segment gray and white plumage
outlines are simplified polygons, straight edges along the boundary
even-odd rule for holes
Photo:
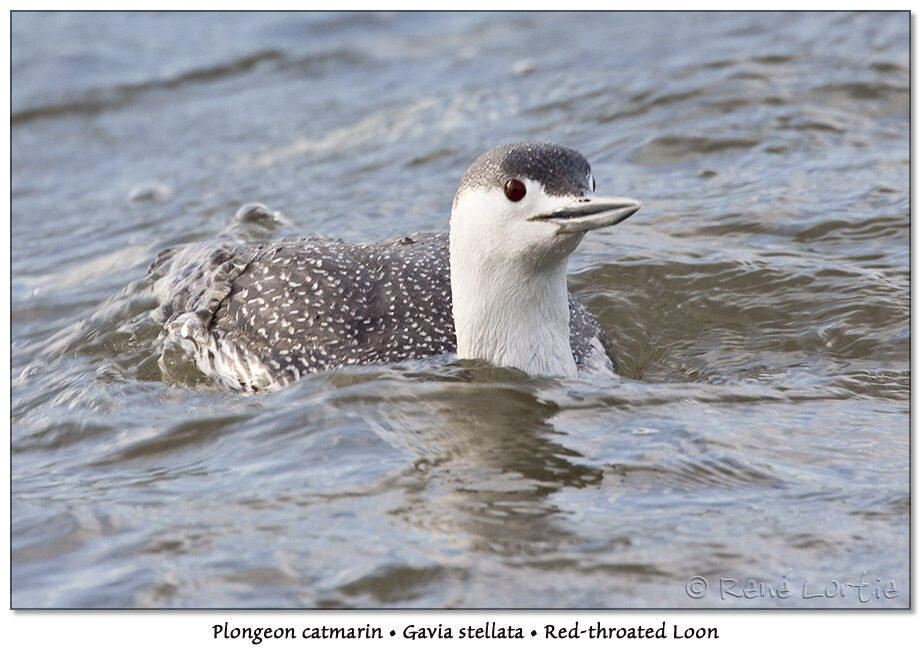
[[[520,144],[494,148],[479,158],[463,177],[453,204],[451,234],[417,234],[371,244],[354,244],[323,238],[307,238],[247,247],[202,244],[163,252],[150,269],[161,304],[154,317],[163,324],[166,339],[191,351],[200,370],[230,387],[257,390],[277,388],[312,372],[350,365],[388,363],[459,352],[469,340],[474,342],[459,355],[517,367],[534,374],[573,374],[569,367],[541,364],[543,337],[536,334],[534,345],[522,349],[510,304],[539,304],[530,325],[562,340],[568,362],[576,368],[612,368],[601,327],[584,306],[565,290],[565,260],[585,231],[569,232],[583,218],[593,230],[607,209],[612,223],[637,210],[640,204],[622,199],[589,205],[593,182],[587,161],[574,150],[550,144]],[[562,256],[564,271],[553,270],[549,286],[563,284],[563,295],[557,289],[530,294],[528,273],[535,272],[535,287],[543,286],[542,252],[533,245],[524,252],[535,257],[523,265],[510,262],[509,279],[525,285],[512,288],[507,296],[492,278],[482,292],[491,300],[503,302],[485,310],[474,287],[483,284],[481,270],[491,273],[506,262],[493,256],[479,264],[475,251],[454,251],[466,230],[465,204],[476,210],[481,200],[510,201],[495,196],[509,178],[522,178],[539,200],[542,190],[549,198],[554,213],[534,214],[532,230],[552,244],[548,259]],[[506,322],[489,322],[484,340],[463,334],[500,311]],[[543,301],[564,301],[545,316]],[[554,316],[567,320],[561,327],[545,326]],[[579,205],[582,213],[573,215],[570,203]],[[506,324],[515,337],[506,340]],[[470,233],[489,236],[503,232]]]

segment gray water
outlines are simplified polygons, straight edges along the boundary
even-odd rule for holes
[[[905,607],[909,605],[909,19],[907,13],[324,14],[12,14],[11,402],[13,607]],[[282,214],[278,223],[236,233],[248,242],[317,234],[364,242],[417,231],[444,231],[459,175],[487,147],[521,139],[545,139],[577,148],[589,158],[601,193],[636,197],[645,207],[618,227],[589,234],[570,261],[570,287],[591,307],[617,348],[624,375],[616,379],[541,379],[446,359],[324,372],[273,394],[247,395],[220,390],[182,357],[162,369],[147,266],[167,246],[208,240],[228,230],[240,205],[259,201]],[[720,597],[720,578],[775,588],[786,580],[793,596]],[[867,602],[843,583],[869,582]],[[687,581],[696,575],[711,586],[702,594]]]

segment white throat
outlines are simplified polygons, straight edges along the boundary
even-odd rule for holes
[[[528,222],[517,214],[497,214],[496,204],[503,205],[505,198],[498,199],[495,192],[468,190],[455,204],[452,214],[450,234],[450,261],[453,310],[459,358],[482,359],[498,366],[515,367],[531,375],[572,377],[578,374],[570,345],[569,311],[566,275],[567,258],[583,235],[557,235],[555,225]]]

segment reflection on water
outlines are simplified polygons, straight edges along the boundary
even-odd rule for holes
[[[908,16],[896,13],[330,14],[13,14],[11,315],[12,591],[16,607],[369,607],[908,606],[909,255]],[[316,374],[274,395],[232,395],[207,380],[181,352],[164,361],[147,269],[162,249],[219,238],[245,243],[316,234],[363,242],[418,231],[445,231],[457,179],[478,154],[497,143],[522,139],[561,141],[587,154],[602,193],[636,196],[645,208],[620,227],[588,235],[570,262],[570,288],[590,307],[616,346],[624,375],[618,379],[536,380],[511,371],[445,358]],[[899,597],[863,603],[849,597],[734,600],[688,597],[690,576],[818,583],[857,578],[862,572],[896,583]]]

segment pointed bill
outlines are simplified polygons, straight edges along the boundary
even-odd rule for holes
[[[631,216],[640,209],[642,204],[634,199],[621,197],[601,197],[588,196],[577,199],[571,204],[547,213],[530,217],[528,221],[546,221],[551,222],[559,226],[558,233],[567,233],[584,232],[617,224]]]

